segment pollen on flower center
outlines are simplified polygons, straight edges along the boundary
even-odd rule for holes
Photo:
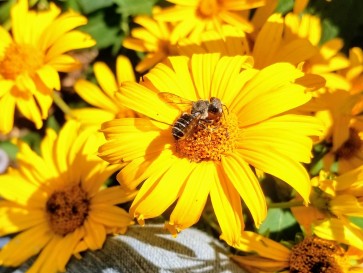
[[[41,51],[34,47],[30,45],[23,44],[19,44],[11,43],[6,49],[4,54],[4,58],[0,62],[0,74],[3,78],[8,79],[14,80],[19,75],[25,72],[32,74],[39,68],[43,65],[44,61],[44,55]]]
[[[188,158],[192,161],[198,162],[206,160],[220,161],[223,154],[234,149],[236,144],[236,140],[239,132],[237,115],[232,114],[226,114],[217,120],[209,123],[209,122],[200,121],[194,132],[189,136],[183,139],[176,140],[176,152],[182,157]]]
[[[293,247],[290,257],[290,273],[309,273],[313,272],[320,273],[342,273],[347,272],[347,268],[349,268],[349,262],[345,255],[344,249],[335,242],[326,240],[313,236],[311,237],[307,237],[301,242]]]
[[[199,5],[197,11],[197,13],[200,17],[205,18],[211,17],[218,13],[221,5],[220,0],[200,0]]]
[[[86,192],[82,189],[80,185],[76,185],[65,189],[61,191],[56,191],[51,195],[46,204],[46,211],[48,216],[48,220],[52,230],[55,233],[63,236],[73,231],[79,227],[82,226],[85,220],[88,215],[90,202]]]
[[[357,131],[356,130],[351,128],[350,131],[348,140],[336,151],[336,156],[339,158],[348,159],[354,156],[355,155],[357,151],[359,151],[362,145],[362,142]]]

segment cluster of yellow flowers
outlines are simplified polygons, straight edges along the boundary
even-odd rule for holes
[[[363,96],[363,53],[361,48],[351,48],[347,57],[342,53],[343,41],[338,38],[320,44],[322,29],[319,18],[302,12],[309,1],[296,0],[293,12],[283,15],[274,12],[277,4],[276,0],[168,0],[172,5],[165,8],[155,7],[152,16],[139,16],[133,19],[139,25],[123,43],[124,47],[145,53],[145,57],[135,68],[138,73],[144,73],[140,80],[136,79],[131,63],[124,55],[116,59],[116,76],[104,62],[94,63],[94,71],[98,84],[80,78],[74,86],[75,92],[92,107],[71,110],[66,115],[66,121],[58,134],[53,129],[47,129],[38,154],[23,141],[13,139],[19,149],[16,164],[0,176],[0,236],[18,233],[0,251],[0,266],[18,266],[34,255],[39,254],[29,272],[63,272],[70,257],[88,249],[94,250],[102,247],[107,234],[125,233],[135,218],[141,226],[148,219],[160,216],[171,206],[171,212],[165,226],[173,236],[198,222],[206,206],[212,207],[220,230],[220,238],[243,255],[234,255],[233,260],[252,272],[363,272],[363,229],[356,224],[356,219],[363,218]],[[71,11],[63,12],[52,3],[47,11],[34,11],[29,9],[27,0],[19,0],[11,9],[11,31],[0,26],[0,133],[7,134],[14,128],[14,120],[21,116],[33,122],[37,129],[41,129],[61,86],[58,72],[69,72],[79,68],[81,64],[68,52],[93,46],[95,42],[89,35],[74,29],[87,23],[86,17]],[[273,182],[274,186],[289,191],[284,203],[292,212],[306,239],[292,246],[278,243],[265,236],[245,229],[245,217],[250,217],[257,228],[263,223],[272,204],[260,183]],[[108,178],[116,172],[119,186],[103,186]],[[128,212],[116,205],[133,201]]]

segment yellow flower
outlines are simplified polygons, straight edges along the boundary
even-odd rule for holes
[[[95,108],[88,107],[77,109],[73,109],[71,113],[78,121],[87,126],[96,126],[97,128],[104,122],[115,118],[126,117],[134,117],[136,114],[131,110],[121,105],[121,103],[118,98],[114,95],[123,81],[135,81],[135,77],[132,66],[128,58],[124,56],[118,56],[116,63],[116,78],[113,74],[109,67],[103,62],[96,62],[93,67],[95,75],[100,87],[89,81],[81,79],[76,82],[74,88],[78,95],[84,100]]]
[[[200,41],[194,41],[188,38],[182,39],[178,42],[178,51],[180,55],[185,55],[190,57],[194,54],[207,53],[220,53],[225,56],[246,55],[250,55],[249,42],[244,32],[237,28],[229,25],[223,25],[219,32],[214,30],[204,31],[200,37]]]
[[[76,13],[70,11],[62,14],[59,8],[52,2],[48,11],[37,12],[28,10],[28,0],[20,0],[11,8],[11,21],[12,25],[11,34],[0,25],[0,110],[7,115],[0,115],[0,133],[9,133],[13,127],[15,107],[26,118],[32,121],[38,129],[42,127],[42,120],[47,118],[49,109],[52,102],[52,89],[60,90],[60,81],[58,72],[68,72],[80,66],[78,62],[65,52],[72,50],[93,46],[96,42],[86,34],[73,29],[87,22],[86,18]]]
[[[171,41],[174,43],[183,38],[188,37],[194,40],[199,40],[200,35],[206,30],[210,30],[213,29],[217,31],[220,30],[223,24],[227,24],[232,25],[246,32],[253,32],[253,27],[246,17],[242,15],[242,11],[250,10],[251,9],[265,5],[265,0],[182,0],[169,0],[167,1],[173,3],[176,5],[164,9],[154,15],[157,20],[171,22],[175,25],[171,37]]]
[[[351,84],[350,93],[355,94],[361,92],[363,89],[363,52],[362,48],[354,47],[350,49],[349,54],[349,67],[346,68],[337,72],[339,73],[337,74],[341,75]]]
[[[306,233],[311,234],[312,232],[322,238],[330,240],[337,240],[356,247],[363,250],[363,233],[360,228],[355,225],[351,222],[349,217],[363,217],[363,188],[362,184],[363,176],[363,167],[361,167],[336,177],[328,172],[321,171],[319,176],[313,178],[312,183],[313,189],[310,198],[310,203],[308,207],[292,207],[291,209],[299,224],[304,227]]]
[[[325,124],[326,131],[321,137],[321,141],[325,141],[328,151],[324,156],[323,161],[323,169],[330,170],[339,173],[343,173],[359,166],[363,164],[363,120],[359,115],[362,110],[363,102],[363,97],[360,93],[354,94],[344,90],[335,90],[331,88],[323,88],[315,92],[314,99],[304,106],[305,110],[312,112]],[[348,86],[350,84],[343,79]]]
[[[49,129],[41,144],[41,156],[32,151],[26,143],[18,142],[19,152],[17,157],[18,169],[12,169],[0,177],[1,196],[4,200],[0,201],[0,236],[17,233],[3,248],[0,252],[0,266],[18,266],[31,257],[40,253],[28,272],[54,272],[65,271],[65,266],[72,255],[79,256],[79,252],[88,249],[94,250],[102,247],[108,233],[124,233],[132,221],[127,212],[114,205],[131,200],[135,196],[135,192],[122,190],[120,186],[104,188],[103,185],[110,175],[115,172],[117,166],[111,166],[97,157],[95,149],[99,144],[101,134],[95,135],[89,130],[79,131],[79,125],[73,120],[64,125],[58,136],[53,130]]]
[[[145,219],[158,216],[176,201],[176,205],[166,226],[174,235],[197,222],[209,195],[222,231],[222,238],[232,245],[238,244],[239,235],[244,226],[242,214],[241,197],[249,209],[257,226],[263,221],[266,215],[266,206],[265,199],[258,180],[252,167],[278,177],[292,186],[307,202],[310,191],[310,182],[306,169],[298,162],[310,162],[312,142],[309,136],[319,134],[321,126],[314,117],[291,114],[285,112],[309,101],[310,97],[303,86],[293,83],[297,79],[303,77],[303,73],[287,63],[278,63],[261,70],[251,69],[251,59],[247,56],[222,57],[218,54],[195,54],[190,59],[183,56],[169,57],[170,66],[161,63],[144,76],[144,82],[140,84],[129,82],[123,84],[118,95],[123,103],[148,118],[128,118],[113,120],[103,124],[102,129],[108,142],[99,148],[101,157],[111,163],[129,162],[127,166],[118,173],[117,180],[132,189],[144,182],[130,209],[130,213],[143,225]],[[197,101],[201,109],[192,115],[190,104],[179,104],[185,100]],[[169,96],[174,99],[183,98],[175,104],[166,102]],[[191,122],[185,131],[180,124],[187,120]],[[178,106],[188,106],[184,110],[183,120],[180,120],[182,113]],[[214,104],[219,98],[223,105]],[[210,105],[208,110],[202,106]]]
[[[362,253],[358,258],[355,250],[351,248],[346,251],[341,245],[334,241],[325,240],[315,236],[306,237],[300,242],[293,245],[291,249],[279,243],[255,233],[246,231],[242,233],[243,241],[241,244],[241,251],[256,253],[242,256],[232,256],[232,259],[251,272],[271,273],[278,272],[282,272],[286,273],[291,272],[307,273],[316,272],[342,273],[351,272],[363,272],[358,268],[358,263],[362,257]]]
[[[318,52],[304,63],[303,67],[305,72],[323,76],[327,82],[326,86],[341,89],[341,78],[333,72],[343,69],[349,66],[349,61],[344,54],[340,53],[340,51],[343,47],[343,42],[341,39],[337,38],[332,39],[320,45],[319,45],[322,35],[322,28],[320,18],[310,14],[304,14],[300,16],[296,14],[290,13],[285,16],[285,36],[287,40],[290,40],[298,38],[304,38],[309,40],[311,44],[318,48]]]
[[[171,42],[170,38],[172,27],[170,23],[162,22],[156,20],[151,17],[145,16],[138,16],[134,18],[134,22],[140,25],[141,27],[134,28],[131,32],[131,37],[127,37],[123,42],[123,46],[130,49],[137,51],[146,53],[145,58],[135,67],[136,71],[142,73],[156,65],[156,64],[165,60],[169,56],[174,55],[177,53],[175,45],[176,44]],[[154,12],[159,10],[159,8],[154,8]]]
[[[276,62],[289,62],[296,65],[311,58],[318,53],[318,48],[315,46],[305,37],[293,36],[288,35],[288,28],[285,23],[285,20],[281,14],[274,14],[270,16],[257,35],[254,43],[252,52],[255,62],[255,67],[260,69]]]

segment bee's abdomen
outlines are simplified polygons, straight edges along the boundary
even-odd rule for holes
[[[177,140],[184,138],[190,131],[192,128],[191,124],[195,118],[193,115],[184,113],[175,123],[172,129],[172,133],[173,137]]]

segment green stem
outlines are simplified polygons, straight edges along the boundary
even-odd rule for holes
[[[69,116],[74,119],[75,117],[72,115],[71,110],[71,109],[65,102],[57,91],[53,91],[53,100],[56,105],[61,109],[64,114]]]
[[[287,202],[273,203],[268,204],[268,207],[271,208],[289,208],[293,207],[304,206],[304,202],[302,201],[291,201]]]

